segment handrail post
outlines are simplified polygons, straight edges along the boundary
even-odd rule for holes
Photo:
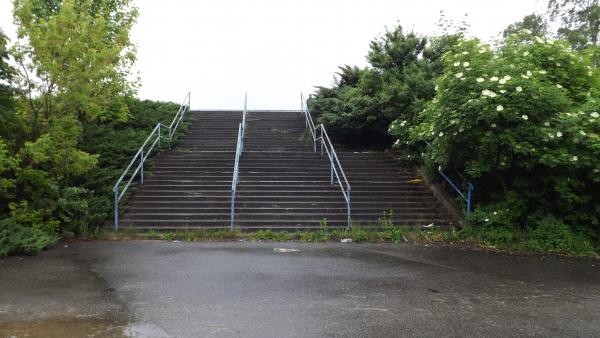
[[[304,113],[305,117],[305,131],[310,129],[310,127],[308,113],[307,108],[306,110],[304,106],[302,106],[302,112]],[[314,135],[313,135],[312,134],[312,130],[309,131],[311,131],[311,135],[313,136],[313,142],[314,140]]]
[[[350,186],[348,186],[347,193],[347,199],[348,197],[347,204],[347,210],[348,226],[347,224],[348,230],[350,230],[352,226],[351,221],[351,190]]]
[[[466,208],[466,221],[469,222],[471,210],[471,198],[473,187],[471,183],[467,183],[467,189]]]
[[[233,231],[234,225],[234,219],[235,201],[235,191],[236,190],[232,189],[231,203],[230,220],[230,230]]]
[[[158,136],[158,146],[160,150],[161,142],[161,123],[158,123],[158,132],[157,130]]]
[[[320,126],[320,132],[321,148],[321,156],[323,155],[324,147],[324,142],[323,133],[324,127],[322,123]]]
[[[307,112],[307,109],[305,109],[304,98],[303,99],[303,94],[301,91],[300,95],[301,105],[301,111],[304,113],[305,117],[305,129],[306,131],[309,127]]]
[[[144,182],[144,150],[142,146],[141,150],[140,165],[140,170],[141,184],[145,183]]]
[[[169,130],[168,131],[169,135],[168,140],[168,148],[170,151],[171,147],[171,128],[173,127],[169,126]]]
[[[316,145],[316,131],[314,131],[314,134],[310,133],[312,134],[313,142],[313,152],[317,153],[315,152],[317,152]]]
[[[119,195],[118,186],[117,189],[114,189],[115,196],[114,203],[115,203],[114,208],[114,216],[115,232],[118,232],[119,228],[119,209],[118,205],[119,201],[118,196]]]

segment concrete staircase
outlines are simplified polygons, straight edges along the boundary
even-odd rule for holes
[[[235,225],[247,229],[269,228],[286,229],[306,229],[319,228],[321,220],[326,219],[329,227],[345,227],[347,223],[346,203],[339,186],[330,184],[330,166],[327,156],[313,151],[312,138],[305,134],[305,121],[303,113],[295,111],[250,111],[247,116],[245,147],[240,163],[240,172],[236,202]],[[122,218],[122,224],[144,229],[174,229],[203,227],[228,228],[230,219],[230,193],[238,124],[241,120],[241,112],[191,112],[188,117],[189,125],[188,132],[179,143],[177,150],[162,153],[156,157],[145,182],[129,199],[129,208]],[[352,188],[352,216],[354,225],[376,225],[383,212],[393,210],[393,222],[398,225],[415,226],[430,224],[445,226],[453,222],[452,217],[426,186],[407,182],[418,177],[412,168],[400,167],[388,154],[355,152],[338,150],[338,155]]]
[[[187,133],[178,143],[176,149],[160,153],[154,159],[143,185],[140,185],[127,202],[128,208],[121,221],[122,225],[143,229],[179,229],[187,227],[200,227],[223,228],[229,224],[230,212],[231,184],[236,146],[238,127],[242,116],[241,112],[201,112],[191,111],[187,117],[188,125]]]
[[[245,148],[240,163],[240,180],[238,186],[236,209],[236,224],[248,228],[318,228],[323,217],[334,220],[346,217],[345,201],[338,185],[329,185],[329,162],[327,158],[313,152],[312,138],[305,135],[305,116],[299,112],[248,112],[247,120]]]

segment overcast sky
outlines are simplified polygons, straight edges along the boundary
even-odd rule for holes
[[[533,12],[543,12],[546,0],[515,0],[493,1],[471,0],[426,0],[414,1],[386,0],[176,0],[135,0],[141,14],[131,36],[138,47],[138,60],[136,68],[141,78],[139,97],[146,99],[180,101],[188,91],[192,91],[192,109],[230,108],[237,109],[242,108],[244,91],[248,91],[248,104],[250,109],[299,109],[299,92],[310,93],[315,85],[331,85],[336,66],[347,64],[364,66],[369,42],[387,27],[392,27],[399,23],[407,29],[426,34],[435,33],[440,10],[444,10],[447,17],[459,22],[467,12],[470,34],[488,40],[496,36],[509,24]],[[14,27],[12,23],[12,0],[0,0],[0,26],[10,37],[14,37]]]

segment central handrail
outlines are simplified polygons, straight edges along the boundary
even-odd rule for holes
[[[234,164],[231,192],[231,199],[230,222],[230,228],[232,231],[234,227],[235,217],[235,202],[237,190],[237,186],[239,179],[239,164],[241,155],[244,147],[245,133],[246,124],[247,104],[247,92],[244,98],[244,107],[242,115],[242,121],[239,125],[235,159]]]
[[[337,155],[323,124],[321,124],[316,128],[311,115],[302,93],[301,94],[301,109],[305,116],[306,124],[306,128],[310,131],[313,141],[313,149],[315,153],[317,150],[316,145],[318,141],[320,141],[321,147],[321,156],[325,150],[330,162],[330,184],[334,185],[334,176],[341,189],[343,195],[347,205],[347,228],[351,229],[352,225],[351,218],[351,188]]]
[[[156,145],[160,146],[161,138],[167,138],[170,150],[172,140],[178,128],[184,119],[185,113],[190,111],[190,102],[191,94],[189,91],[184,100],[169,126],[159,122],[157,124],[133,157],[129,164],[126,168],[113,187],[114,197],[114,221],[115,231],[119,230],[119,204],[138,173],[140,177],[140,184],[144,183],[144,163]],[[139,159],[139,163],[127,181],[124,187],[121,190],[120,186],[123,181],[132,167]],[[167,136],[162,136],[161,130],[165,128],[168,130]],[[148,149],[145,147],[150,144]]]

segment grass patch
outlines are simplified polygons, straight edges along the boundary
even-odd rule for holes
[[[231,241],[235,240],[252,241],[266,241],[285,242],[289,241],[308,242],[338,242],[343,239],[350,239],[356,243],[399,243],[411,241],[423,243],[439,242],[460,245],[474,246],[496,251],[515,252],[531,252],[578,256],[599,257],[600,248],[595,248],[589,243],[568,235],[563,229],[552,223],[548,224],[533,231],[524,230],[514,227],[503,227],[487,228],[467,226],[463,229],[449,228],[421,228],[399,227],[392,223],[393,213],[387,212],[382,215],[376,225],[368,226],[355,226],[349,230],[342,228],[331,228],[326,219],[322,220],[319,228],[314,230],[290,232],[283,230],[264,229],[256,231],[246,231],[223,229],[216,230],[204,229],[185,229],[174,231],[159,232],[154,230],[146,231],[141,231],[131,228],[123,228],[120,232],[108,231],[96,231],[86,239],[115,240],[152,240],[185,241],[189,242],[200,241]]]

